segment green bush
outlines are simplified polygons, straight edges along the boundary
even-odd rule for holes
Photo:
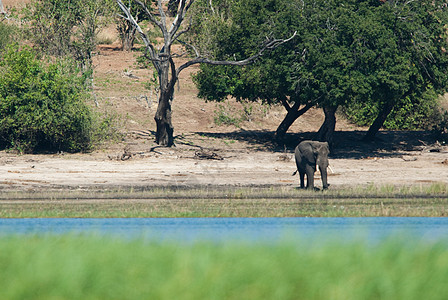
[[[241,122],[241,118],[237,116],[236,110],[234,108],[233,110],[231,106],[224,106],[223,104],[219,104],[218,108],[219,109],[215,110],[214,123],[219,126],[224,125],[232,125],[236,127],[239,127]]]
[[[400,100],[389,115],[383,125],[384,129],[399,130],[426,130],[435,125],[433,121],[440,119],[440,114],[437,101],[437,95],[428,92],[416,99],[412,99],[408,97]],[[362,126],[367,126],[371,125],[380,112],[379,102],[353,102],[348,106],[344,107],[343,112],[350,121]]]
[[[0,62],[0,143],[3,148],[13,148],[22,153],[29,153],[39,151],[61,151],[74,152],[88,150],[91,146],[92,113],[84,101],[87,95],[86,91],[85,78],[79,76],[75,67],[69,62],[60,60],[49,63],[39,61],[33,51],[28,48],[21,49],[16,45],[8,46]]]
[[[443,143],[448,143],[448,111],[445,111],[440,117],[436,124],[434,125],[433,129],[436,139]]]

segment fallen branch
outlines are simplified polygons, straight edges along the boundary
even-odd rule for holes
[[[223,157],[218,154],[214,152],[201,149],[200,151],[196,151],[195,154],[194,158],[196,159],[200,159],[205,160],[203,159],[216,160],[223,160]]]

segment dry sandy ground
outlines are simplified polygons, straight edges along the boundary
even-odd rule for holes
[[[0,153],[0,190],[46,190],[66,188],[74,189],[93,188],[103,190],[125,187],[187,186],[214,186],[218,185],[241,186],[266,186],[273,185],[297,187],[299,182],[298,176],[292,177],[295,166],[292,150],[282,151],[256,149],[251,146],[241,147],[242,143],[237,142],[229,148],[202,148],[179,144],[174,148],[150,148],[145,144],[147,150],[137,149],[141,146],[129,147],[122,151],[112,150],[87,154],[19,155]],[[448,184],[448,147],[430,148],[432,147],[414,147],[412,151],[406,150],[387,151],[381,150],[357,152],[356,148],[351,148],[352,152],[336,150],[330,160],[331,170],[329,180],[332,190],[351,186],[386,185],[425,185],[433,183],[441,183]],[[207,155],[216,159],[200,159]],[[317,186],[321,185],[320,179],[316,181]]]

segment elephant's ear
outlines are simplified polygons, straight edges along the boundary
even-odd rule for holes
[[[315,161],[318,156],[322,148],[322,146],[323,145],[319,144],[314,143],[316,144],[312,144],[312,150]]]
[[[311,143],[312,150],[314,155],[318,155],[320,151],[322,148],[322,143],[318,143],[316,142],[312,144]]]

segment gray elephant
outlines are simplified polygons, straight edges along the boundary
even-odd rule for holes
[[[327,189],[329,185],[327,181],[327,168],[329,164],[328,162],[329,146],[327,142],[310,141],[306,140],[299,143],[295,150],[295,157],[297,168],[293,175],[295,175],[298,170],[300,177],[300,187],[305,189],[304,180],[305,174],[307,177],[307,183],[306,188],[310,189],[314,189],[314,174],[316,171],[316,165],[319,166],[322,181],[323,189]]]

